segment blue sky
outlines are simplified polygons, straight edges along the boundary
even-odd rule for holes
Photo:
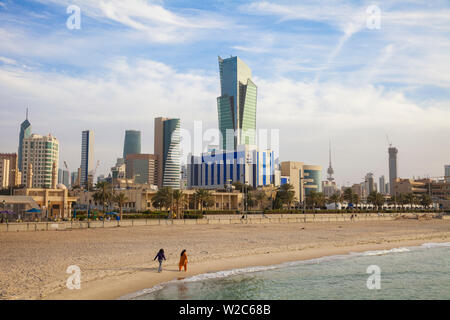
[[[101,162],[100,173],[106,173],[122,152],[124,129],[137,129],[143,132],[143,152],[153,152],[153,117],[163,115],[181,117],[184,128],[192,128],[194,121],[202,121],[205,128],[217,127],[216,97],[220,95],[217,56],[237,55],[249,65],[258,88],[258,108],[257,123],[259,128],[280,129],[280,160],[293,160],[322,165],[325,171],[328,164],[328,139],[332,139],[335,173],[339,184],[359,182],[368,171],[378,176],[387,174],[387,134],[399,150],[399,173],[402,177],[443,175],[443,165],[450,163],[450,150],[448,146],[450,111],[450,7],[449,1],[258,1],[84,0],[50,0],[20,1],[0,0],[0,152],[14,152],[17,148],[19,126],[28,105],[34,133],[53,133],[61,142],[61,160],[66,160],[73,171],[80,164],[81,130],[94,129],[96,138],[96,158]],[[66,29],[68,5],[78,5],[81,10],[81,30]],[[379,30],[367,28],[368,8],[374,4],[381,10]]]

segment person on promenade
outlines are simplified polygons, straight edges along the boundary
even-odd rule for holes
[[[158,258],[159,265],[158,272],[159,274],[162,270],[162,261],[165,260],[166,260],[164,253],[164,250],[161,248],[157,254],[154,259],[154,261]]]
[[[179,264],[179,271],[181,271],[184,266],[185,273],[187,270],[187,263],[188,261],[187,256],[185,248],[181,253]]]

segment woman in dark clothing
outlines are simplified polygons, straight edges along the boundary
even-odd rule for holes
[[[159,266],[158,270],[159,274],[162,270],[162,261],[165,260],[166,260],[164,253],[164,250],[162,249],[161,248],[155,257],[154,259],[155,261],[158,257]]]

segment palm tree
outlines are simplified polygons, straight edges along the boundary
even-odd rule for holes
[[[383,195],[382,194],[377,192],[378,191],[372,191],[367,198],[367,201],[375,206],[377,211],[379,208],[379,207],[383,205],[385,200]]]
[[[260,190],[254,193],[254,199],[259,203],[260,209],[263,209],[263,203],[266,198],[267,198],[265,192],[261,190]]]
[[[103,212],[105,212],[105,203],[111,196],[111,185],[105,181],[102,181],[97,183],[95,187],[97,190],[93,197],[94,197],[95,201],[98,201],[102,203],[103,208]]]
[[[341,194],[337,192],[335,193],[329,197],[328,202],[329,204],[334,203],[335,205],[335,209],[337,209],[337,204],[341,202],[342,198]]]
[[[290,184],[286,183],[286,184],[281,185],[278,189],[277,195],[283,204],[287,204],[290,210],[291,204],[295,199],[295,196],[294,187]]]
[[[165,210],[171,206],[171,192],[172,194],[171,188],[167,187],[158,190],[154,197],[153,195],[152,201],[152,205],[155,207],[159,208],[160,212],[164,206]]]
[[[407,193],[409,194],[405,194],[404,199],[405,204],[409,204],[411,209],[412,209],[412,207],[417,201],[416,196],[412,193]]]
[[[121,222],[122,220],[122,209],[125,204],[126,203],[128,199],[124,193],[118,193],[120,194],[115,194],[112,199],[119,207],[120,219]]]
[[[208,190],[204,189],[198,189],[195,194],[196,196],[197,201],[200,203],[200,210],[203,211],[203,206],[209,207],[214,200],[212,195]]]
[[[179,211],[180,206],[184,206],[185,202],[186,204],[186,198],[185,200],[184,194],[182,190],[174,190],[172,196],[173,201],[173,205],[175,208],[175,214],[177,218],[181,218],[181,214],[180,216]]]
[[[427,194],[423,194],[420,199],[420,204],[422,205],[426,208],[427,208],[431,205],[432,201],[430,196]]]

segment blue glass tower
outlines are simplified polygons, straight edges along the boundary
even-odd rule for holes
[[[32,132],[31,131],[32,129],[31,124],[28,120],[28,110],[27,108],[26,116],[26,120],[21,123],[20,130],[19,142],[18,153],[18,167],[21,172],[23,172],[22,164],[23,162],[23,157],[22,153],[23,145],[23,140],[26,138],[30,137]]]

